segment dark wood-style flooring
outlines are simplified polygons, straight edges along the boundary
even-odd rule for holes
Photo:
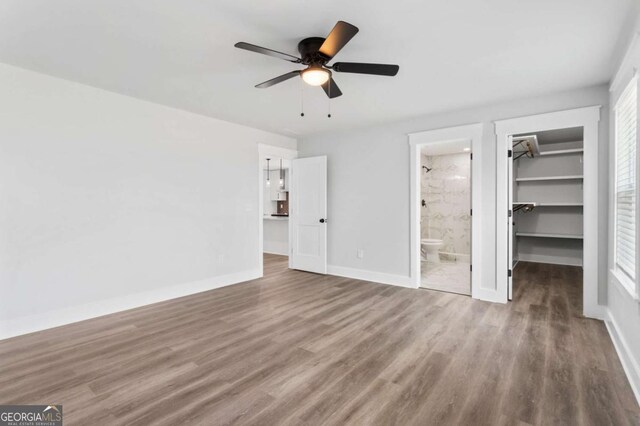
[[[480,302],[465,296],[425,290],[415,290],[287,270],[285,257],[266,256],[265,278],[24,336],[0,341],[0,404],[63,404],[66,425],[177,425],[188,424],[308,425],[358,424],[395,425],[463,424],[618,425],[640,424],[640,412],[603,323],[581,317],[581,269],[523,262],[516,270],[515,301],[507,305]]]

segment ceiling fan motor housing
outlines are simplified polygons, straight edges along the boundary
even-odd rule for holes
[[[329,60],[319,52],[320,48],[324,42],[326,38],[318,37],[309,37],[311,38],[306,38],[299,42],[298,46],[298,50],[301,56],[302,62],[303,64],[308,65],[316,64],[319,65],[323,65]]]

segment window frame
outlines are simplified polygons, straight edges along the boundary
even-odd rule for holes
[[[613,265],[612,272],[621,285],[633,298],[637,300],[640,293],[639,265],[640,245],[640,225],[638,203],[639,199],[640,175],[640,157],[639,153],[640,125],[640,80],[635,73],[631,79],[620,93],[616,100],[613,110],[613,135],[614,139],[613,178],[612,186],[613,190]],[[635,207],[636,211],[635,218],[635,279],[630,276],[625,270],[618,265],[617,257],[618,227],[617,217],[618,195],[617,185],[618,171],[618,116],[619,102],[627,92],[632,85],[636,85],[636,146],[635,155],[636,171],[634,193],[635,191]]]

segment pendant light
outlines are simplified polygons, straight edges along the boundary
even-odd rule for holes
[[[270,186],[270,168],[269,166],[270,162],[270,158],[268,158],[266,159],[267,163],[267,173],[266,182],[266,186]]]
[[[280,159],[280,178],[279,183],[280,189],[284,189],[285,185],[284,177],[285,178],[284,174],[283,163],[282,159]]]

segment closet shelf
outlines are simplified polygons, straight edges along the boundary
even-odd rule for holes
[[[584,203],[580,202],[527,202],[523,201],[515,202],[514,200],[513,204],[514,206],[519,205],[531,205],[534,207],[582,207]]]
[[[547,151],[543,151],[538,155],[543,156],[561,155],[566,154],[574,154],[583,153],[584,149],[582,148],[578,148],[574,149],[557,150]]]
[[[555,203],[551,202],[547,203],[548,202],[541,202],[543,203],[538,203],[538,206],[545,207],[574,207],[572,206],[579,207],[583,207],[583,203],[581,202],[574,202],[576,203],[568,202],[559,202]]]
[[[517,232],[516,235],[518,237],[523,237],[546,238],[551,238],[572,239],[583,239],[583,235],[571,234],[549,233],[535,233]]]
[[[556,176],[536,177],[532,177],[516,178],[517,183],[518,182],[542,181],[559,180],[582,180],[584,175],[570,175],[568,176]]]

